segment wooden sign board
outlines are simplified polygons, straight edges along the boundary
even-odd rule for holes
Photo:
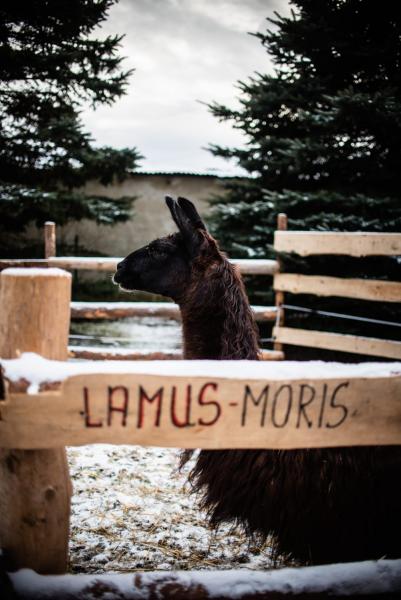
[[[305,376],[300,378],[299,367],[291,367],[294,363],[276,365],[261,363],[251,369],[251,374],[247,377],[246,361],[241,361],[230,378],[216,375],[216,368],[210,369],[210,375],[188,374],[154,374],[155,365],[136,363],[135,367],[114,363],[113,370],[107,362],[95,365],[98,370],[103,368],[106,372],[83,372],[70,374],[62,381],[47,381],[33,391],[28,378],[9,380],[5,369],[5,399],[0,402],[0,447],[27,449],[48,448],[95,443],[132,444],[192,448],[264,448],[281,449],[383,444],[401,444],[401,364],[387,376],[359,376],[356,367],[356,374],[335,376],[332,369],[327,368],[327,376],[320,370],[316,377],[310,377],[311,367],[305,365]],[[191,372],[191,361],[176,361],[182,363],[170,371]],[[168,371],[168,362],[163,363],[164,372]]]

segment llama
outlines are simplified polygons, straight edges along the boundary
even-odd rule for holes
[[[401,556],[401,450],[397,447],[350,448],[290,450],[201,450],[190,476],[195,491],[202,492],[201,507],[207,510],[212,526],[228,521],[243,526],[248,535],[264,540],[271,535],[274,555],[288,554],[304,562],[317,564]],[[184,339],[184,359],[258,359],[259,353],[257,330],[241,278],[237,270],[220,250],[191,202],[183,197],[177,200],[167,197],[166,202],[179,232],[156,240],[127,256],[118,266],[113,281],[126,290],[142,290],[170,297],[180,306]],[[190,456],[191,450],[184,453],[184,461]]]

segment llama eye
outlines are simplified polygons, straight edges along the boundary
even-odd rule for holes
[[[166,256],[166,252],[163,251],[163,250],[156,248],[149,248],[148,251],[149,251],[149,255],[154,258],[162,258]]]

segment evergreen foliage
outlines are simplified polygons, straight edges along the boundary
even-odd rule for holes
[[[256,34],[274,64],[274,73],[257,73],[247,81],[239,82],[240,104],[236,110],[213,102],[209,108],[218,119],[229,122],[246,134],[247,142],[243,148],[210,147],[213,154],[234,160],[249,173],[249,178],[231,180],[226,186],[226,197],[213,199],[212,230],[224,248],[234,256],[264,257],[272,254],[271,246],[278,212],[287,213],[291,230],[354,231],[401,231],[401,204],[399,186],[399,169],[401,153],[401,13],[396,2],[378,3],[374,0],[290,0],[293,10],[288,18],[276,15],[265,33]],[[316,257],[305,260],[293,256],[282,256],[285,270],[310,274],[401,280],[400,262],[393,258],[361,259],[357,261],[344,257]],[[285,294],[289,304],[400,322],[401,305],[316,297]],[[294,326],[401,340],[401,328],[378,326],[287,311],[286,324]],[[251,281],[249,288],[253,302],[273,302],[272,290],[260,278]],[[330,358],[336,355],[286,346],[287,357]]]
[[[251,256],[266,256],[266,249],[271,242],[277,212],[288,213],[290,228],[300,230],[401,231],[401,206],[399,188],[399,165],[401,153],[401,13],[396,3],[379,3],[370,0],[292,0],[293,11],[290,17],[276,16],[267,32],[255,34],[267,51],[275,67],[274,74],[256,74],[246,82],[240,82],[240,107],[237,111],[213,102],[209,107],[218,119],[231,122],[246,134],[248,142],[244,148],[211,147],[212,154],[233,159],[251,175],[247,181],[233,180],[227,185],[226,199],[215,199],[213,230],[225,249],[234,255]]]
[[[0,8],[0,60],[2,67],[0,78],[0,220],[2,232],[21,232],[29,222],[34,221],[39,225],[49,218],[61,224],[71,219],[91,218],[103,223],[112,223],[129,218],[130,201],[126,198],[115,200],[100,196],[88,196],[81,189],[88,180],[96,179],[105,184],[124,179],[136,165],[140,155],[134,147],[118,150],[108,147],[95,147],[88,133],[84,131],[79,115],[83,107],[110,104],[122,95],[131,72],[123,69],[118,51],[121,37],[112,35],[100,40],[93,36],[94,31],[106,18],[109,10],[116,0],[33,0],[29,2],[4,0]]]

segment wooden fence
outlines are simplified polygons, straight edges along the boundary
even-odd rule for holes
[[[119,258],[56,257],[55,224],[47,223],[45,229],[45,256],[44,260],[0,261],[0,270],[15,266],[0,276],[0,449],[0,544],[13,568],[30,566],[39,573],[65,573],[67,562],[71,488],[64,446],[103,442],[203,448],[315,448],[331,446],[401,444],[401,364],[395,363],[326,366],[319,363],[245,363],[219,362],[175,361],[176,353],[147,353],[111,349],[99,350],[67,347],[70,313],[75,318],[103,319],[153,315],[179,318],[177,308],[169,303],[70,303],[71,277],[59,268],[113,271]],[[344,598],[351,594],[360,598],[384,597],[395,598],[401,595],[401,561],[381,561],[256,573],[155,573],[120,576],[47,578],[24,570],[10,577],[19,598],[40,598],[52,588],[57,598],[78,598],[85,594],[117,594],[119,598],[223,598],[231,598],[234,587],[239,598]],[[348,297],[390,302],[401,302],[401,283],[298,275],[282,272],[280,261],[234,261],[244,274],[273,275],[277,307],[253,307],[257,321],[274,321],[275,350],[264,353],[265,360],[283,359],[282,344],[304,345],[401,359],[401,342],[284,327],[285,292]],[[401,254],[401,234],[348,234],[286,231],[286,215],[279,215],[275,244],[277,252],[295,252],[302,256],[324,253],[356,256]],[[67,355],[90,359],[114,359],[113,361],[67,363]],[[147,360],[128,366],[116,359]]]
[[[90,257],[56,256],[56,226],[54,222],[46,222],[44,228],[44,259],[0,259],[0,272],[7,268],[61,268],[69,271],[80,270],[92,270],[100,272],[114,272],[122,257]],[[180,314],[178,306],[171,302],[71,302],[71,319],[100,320],[107,320],[148,316],[161,317],[179,320]],[[149,353],[119,350],[114,348],[104,348],[90,346],[82,348],[78,346],[69,346],[69,356],[73,358],[99,360],[167,360],[173,358],[181,358],[169,352],[161,351]],[[278,261],[267,259],[232,259],[231,262],[237,266],[243,275],[273,276],[279,267]],[[275,322],[277,315],[277,310],[275,306],[251,306],[257,322]],[[261,350],[260,359],[267,361],[282,360],[285,355],[277,348],[274,350]]]
[[[257,322],[275,322],[273,330],[274,350],[261,351],[261,358],[267,361],[284,359],[283,345],[287,344],[397,359],[401,359],[401,342],[397,341],[289,327],[285,327],[285,293],[298,294],[309,294],[325,297],[333,296],[380,302],[401,303],[401,282],[377,280],[305,275],[283,272],[281,260],[255,259],[233,259],[232,263],[238,266],[243,275],[273,276],[276,306],[251,306]],[[287,231],[287,215],[279,213],[273,248],[278,252],[294,253],[304,257],[322,254],[329,255],[343,255],[353,257],[378,256],[401,256],[401,234],[396,233],[332,232],[321,232]],[[178,306],[169,302],[71,302],[71,315],[72,319],[117,319],[138,316],[166,317],[178,320],[180,316]],[[121,258],[99,257],[56,257],[56,225],[52,222],[46,222],[44,230],[45,258],[34,260],[0,260],[0,270],[11,267],[41,267],[77,270],[114,271]],[[137,360],[169,359],[176,357],[170,352],[156,352],[150,353],[88,347],[70,346],[70,357],[98,360],[104,359]]]
[[[205,448],[303,448],[374,444],[401,444],[401,363],[393,363],[327,366],[323,363],[281,363],[217,361],[138,362],[129,366],[123,362],[66,363],[70,313],[71,275],[57,268],[6,269],[0,276],[0,354],[1,358],[0,417],[0,543],[12,568],[29,567],[40,573],[64,573],[67,565],[71,489],[64,445],[103,442]],[[214,587],[209,585],[208,574],[165,574],[135,575],[129,583],[121,578],[101,582],[64,578],[58,580],[58,598],[75,598],[89,591],[95,595],[119,591],[119,598],[136,598],[140,592],[144,598],[231,598],[234,584],[238,598],[344,597],[350,594],[363,598],[377,595],[395,597],[401,593],[401,561],[384,561],[287,570],[286,581],[269,573],[238,575],[213,574]],[[20,598],[40,598],[46,586],[57,582],[32,575],[27,585],[27,572],[11,577]],[[278,341],[283,327],[280,323],[276,329]]]
[[[378,280],[305,275],[276,272],[274,276],[274,288],[279,295],[278,308],[278,319],[272,333],[275,339],[280,345],[288,344],[397,359],[401,359],[401,342],[397,341],[289,327],[284,327],[284,292],[295,294],[310,294],[322,297],[330,297],[334,296],[379,302],[401,303],[401,282]],[[295,253],[305,257],[313,255],[345,255],[354,257],[377,256],[401,256],[401,234],[369,233],[357,233],[279,231],[275,232],[274,248],[278,252]]]

